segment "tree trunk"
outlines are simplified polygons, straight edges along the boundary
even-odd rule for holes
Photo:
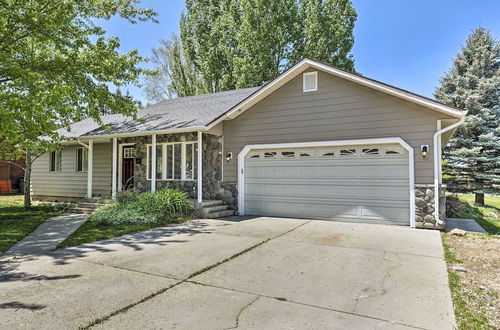
[[[25,166],[24,185],[24,209],[27,210],[31,209],[31,198],[30,194],[31,178],[32,160],[32,156],[30,150],[27,149],[26,152]]]
[[[475,193],[475,200],[474,204],[479,205],[484,205],[484,193]]]

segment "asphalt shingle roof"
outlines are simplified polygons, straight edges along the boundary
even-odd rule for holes
[[[117,134],[160,131],[174,129],[185,129],[206,126],[224,114],[253,93],[261,87],[249,88],[173,99],[166,100],[139,110],[137,116],[137,120],[120,114],[106,115],[101,117],[103,125],[99,124],[92,119],[88,119],[72,124],[69,131],[65,129],[61,129],[58,131],[60,135],[67,138],[71,138]]]

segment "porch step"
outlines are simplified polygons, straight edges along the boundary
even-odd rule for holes
[[[219,211],[211,213],[209,213],[207,217],[210,218],[219,218],[226,217],[234,215],[234,210],[226,210],[222,211]]]
[[[223,203],[223,201],[221,200],[203,200],[201,204],[197,204],[199,205],[203,208],[208,207],[219,205],[222,205]]]
[[[75,208],[71,209],[71,212],[79,214],[85,214],[89,215],[91,214],[96,210],[104,206],[108,205],[113,201],[109,199],[91,198],[86,198],[79,202],[78,202]]]
[[[208,212],[206,213],[214,213],[216,212],[228,210],[228,206],[226,205],[224,205],[220,204],[222,205],[217,205],[205,207],[202,208],[206,211]]]
[[[93,213],[96,209],[92,208],[89,208],[77,207],[70,210],[71,213],[82,214],[89,215]]]

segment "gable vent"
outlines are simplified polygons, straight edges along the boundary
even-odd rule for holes
[[[313,72],[303,73],[303,92],[310,92],[317,91],[318,87],[317,84],[317,71]]]

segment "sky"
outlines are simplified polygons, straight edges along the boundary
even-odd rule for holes
[[[440,77],[451,67],[453,58],[460,50],[471,31],[480,26],[490,30],[496,38],[500,40],[500,0],[352,0],[358,16],[354,32],[355,42],[352,52],[354,57],[356,71],[363,75],[431,98],[434,90],[438,86]],[[120,51],[125,52],[137,48],[141,56],[150,57],[152,49],[159,46],[158,40],[179,32],[179,19],[184,7],[184,0],[142,0],[140,6],[153,8],[158,14],[159,23],[143,22],[133,25],[119,18],[114,18],[101,24],[109,36],[118,36],[121,42]],[[146,103],[146,98],[141,87],[129,86],[128,90],[136,99]],[[144,64],[146,68],[152,64]]]

